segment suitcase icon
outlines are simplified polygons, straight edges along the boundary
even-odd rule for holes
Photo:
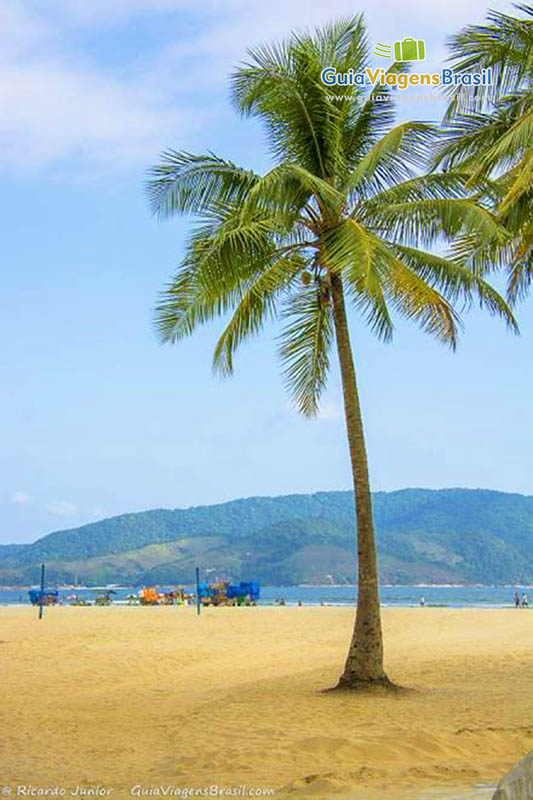
[[[398,41],[394,43],[394,55],[395,61],[400,62],[425,59],[425,44],[424,40],[415,40],[411,38],[406,38],[402,41]]]

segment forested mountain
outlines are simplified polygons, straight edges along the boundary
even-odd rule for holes
[[[122,515],[73,529],[51,533],[32,544],[0,546],[0,584],[8,585],[34,583],[38,578],[38,565],[44,561],[48,566],[49,579],[91,585],[106,583],[164,583],[191,582],[197,564],[211,576],[258,580],[272,584],[354,582],[356,570],[353,500],[351,492],[321,492],[316,494],[249,498],[211,506],[171,510],[154,510]],[[440,490],[410,489],[374,494],[374,502],[382,581],[395,583],[438,582],[480,583],[533,582],[533,497],[482,490],[452,489]]]

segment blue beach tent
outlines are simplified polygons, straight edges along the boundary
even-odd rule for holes
[[[230,584],[227,588],[227,598],[249,597],[253,601],[259,600],[260,594],[260,586],[259,582],[241,582],[238,584]]]
[[[249,597],[251,601],[257,601],[260,596],[260,583],[255,581],[249,582],[242,582],[234,584],[214,584],[200,583],[198,587],[200,598],[215,598],[220,591],[220,585],[225,586],[224,594],[228,599],[245,598]]]
[[[50,605],[58,603],[59,595],[58,590],[46,590],[42,592],[38,589],[32,589],[28,591],[30,601],[32,605]]]

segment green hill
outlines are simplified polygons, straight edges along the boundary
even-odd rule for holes
[[[236,579],[255,579],[272,584],[354,582],[356,573],[353,500],[351,492],[321,492],[316,494],[249,498],[211,506],[171,510],[154,510],[118,516],[74,529],[51,533],[32,544],[0,546],[0,585],[35,583],[40,562],[45,561],[50,581],[79,582],[91,585],[106,583],[163,583],[190,582],[197,564],[214,575]],[[458,489],[440,490],[409,489],[373,495],[382,581],[393,583],[439,582],[488,583],[533,582],[533,497],[491,491]]]

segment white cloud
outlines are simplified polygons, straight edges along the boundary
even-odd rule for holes
[[[404,0],[400,17],[397,0],[382,0],[376,3],[369,0],[360,0],[355,4],[350,0],[331,0],[327,4],[320,0],[256,0],[253,4],[246,0],[228,0],[223,4],[215,0],[203,0],[201,12],[202,19],[208,21],[223,19],[225,29],[235,31],[237,36],[244,31],[256,37],[284,34],[292,29],[310,26],[343,15],[350,16],[362,11],[382,26],[391,24],[397,29],[406,24],[443,23],[449,33],[454,25],[482,18],[489,8],[512,9],[512,3],[505,0],[473,0],[467,5],[461,0],[452,0],[439,4],[429,4],[423,0]],[[54,10],[73,23],[88,25],[117,23],[140,14],[167,14],[198,10],[197,0],[112,0],[93,0],[89,3],[84,0],[48,0],[47,8]]]
[[[18,0],[4,0],[0,5],[0,34],[2,45],[0,52],[0,58],[3,60],[16,54],[24,54],[29,55],[36,47],[41,48],[51,39],[55,38],[52,26],[32,13],[28,6]]]
[[[26,492],[22,491],[17,491],[12,494],[11,499],[12,503],[19,505],[27,505],[33,503],[33,497]]]
[[[47,504],[45,508],[49,513],[60,516],[71,516],[77,514],[79,509],[77,505],[71,502],[67,501],[58,501]]]
[[[82,74],[66,70],[62,65],[52,62],[43,62],[37,65],[0,65],[0,105],[3,120],[0,124],[0,140],[4,153],[19,164],[30,166],[73,157],[82,165],[87,162],[103,163],[110,166],[139,161],[149,153],[154,154],[170,139],[175,128],[184,122],[184,115],[152,106],[149,100],[135,89],[101,77],[96,74]]]
[[[157,65],[135,64],[135,51],[124,54],[124,62],[113,68],[92,57],[92,51],[85,52],[69,29],[31,13],[30,5],[16,0],[5,0],[0,10],[0,167],[20,170],[55,165],[70,159],[76,175],[96,165],[114,170],[133,165],[146,167],[158,152],[175,139],[176,130],[186,137],[203,125],[203,115],[193,111],[189,103],[177,101],[175,87],[159,85]]]
[[[92,0],[88,2],[84,0],[47,0],[48,8],[54,11],[64,19],[72,23],[82,25],[105,24],[107,25],[123,21],[137,14],[150,13],[167,13],[194,8],[194,3],[189,0],[111,0]],[[204,10],[209,7],[209,3],[203,2]]]
[[[219,98],[229,70],[244,58],[246,46],[287,35],[293,29],[312,26],[366,9],[370,38],[385,41],[410,35],[425,36],[434,57],[441,52],[445,36],[466,23],[483,19],[488,6],[483,0],[474,0],[467,6],[458,0],[433,5],[421,0],[405,0],[400,18],[396,0],[361,0],[355,8],[351,0],[256,0],[230,0],[223,4],[208,0],[199,12],[196,0],[50,0],[44,5],[34,0],[3,0],[0,9],[0,166],[19,170],[70,162],[75,175],[97,165],[107,169],[149,165],[157,152],[167,145],[191,146],[199,129],[215,122],[220,109],[212,103],[212,95],[201,96],[201,91],[215,87]],[[137,50],[120,28],[140,13],[150,20],[166,14],[174,40],[168,45],[168,36],[159,49]],[[99,54],[98,31],[105,28],[107,37],[118,35],[116,53],[111,61]],[[511,10],[511,3],[495,0],[490,6]]]
[[[342,418],[342,412],[339,406],[334,402],[325,402],[320,408],[319,412],[317,416],[317,420],[323,422],[331,422],[338,423]]]

